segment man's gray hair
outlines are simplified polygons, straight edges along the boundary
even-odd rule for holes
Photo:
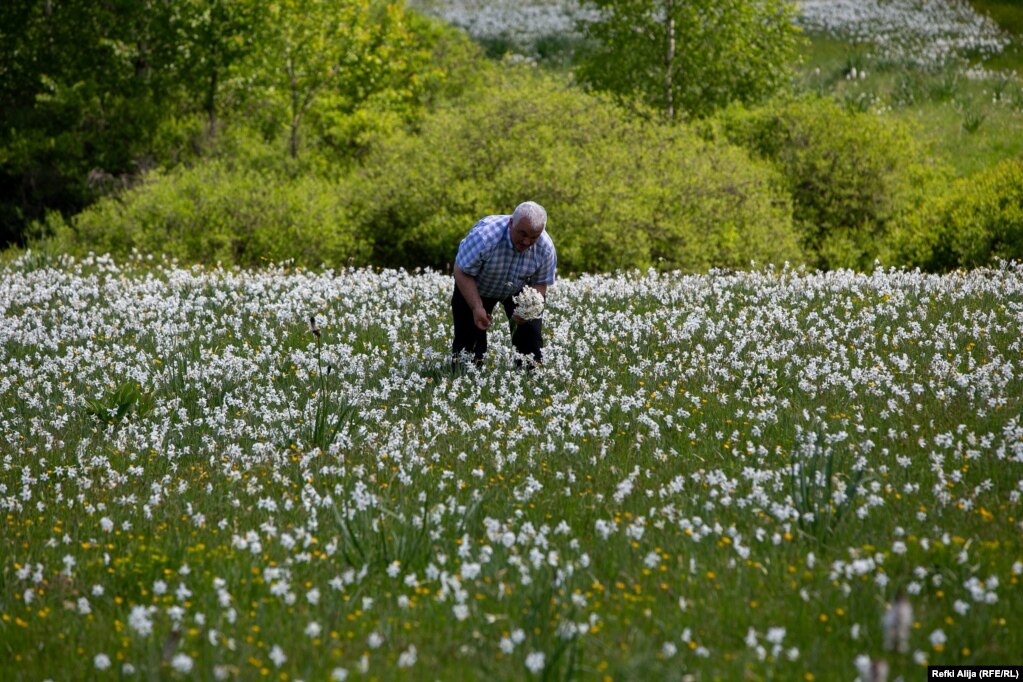
[[[531,201],[526,201],[518,205],[515,209],[512,218],[512,223],[517,224],[524,220],[535,230],[538,226],[541,231],[545,228],[547,220],[547,212],[542,206],[535,202]]]

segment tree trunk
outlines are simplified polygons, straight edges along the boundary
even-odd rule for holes
[[[665,8],[666,13],[667,47],[665,58],[665,78],[664,82],[666,108],[668,120],[674,120],[673,86],[676,50],[674,4],[674,0],[667,0]]]
[[[215,130],[216,124],[216,94],[218,86],[218,70],[215,66],[210,74],[204,107],[207,114],[207,133],[212,136]]]
[[[287,69],[289,75],[292,105],[292,114],[290,130],[289,150],[291,158],[297,158],[298,152],[298,133],[301,117],[300,93],[293,62],[289,59]]]

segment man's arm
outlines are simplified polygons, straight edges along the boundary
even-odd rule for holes
[[[492,322],[492,317],[486,312],[479,294],[475,278],[465,273],[455,264],[454,271],[454,277],[456,285],[469,306],[473,313],[475,325],[482,330],[487,330]]]

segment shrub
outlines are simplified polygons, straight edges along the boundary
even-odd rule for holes
[[[1023,259],[1023,160],[1008,160],[975,175],[955,181],[948,192],[934,195],[900,225],[895,241],[895,254],[904,263],[930,270],[942,271],[960,267],[971,268],[989,264],[997,258]]]
[[[56,226],[53,245],[73,253],[92,251],[125,254],[137,249],[144,252],[163,253],[187,261],[222,262],[248,266],[291,258],[304,265],[365,263],[371,251],[371,242],[353,231],[345,203],[331,183],[309,176],[294,180],[252,170],[236,170],[219,161],[210,161],[198,166],[148,174],[140,185],[116,197],[106,197],[73,218],[70,223]]]
[[[925,148],[906,127],[873,114],[846,110],[830,99],[816,98],[773,102],[750,110],[733,107],[723,112],[703,130],[712,139],[722,137],[749,150],[753,154],[774,163],[783,176],[794,203],[794,216],[803,246],[813,265],[823,268],[868,268],[876,258],[884,256],[892,227],[899,218],[917,207],[947,176],[947,170],[928,156]]]
[[[747,267],[750,261],[801,260],[790,207],[776,174],[731,145],[702,141],[689,127],[660,125],[632,117],[606,99],[576,91],[543,76],[515,74],[461,105],[427,116],[418,135],[401,134],[383,142],[367,158],[352,194],[360,195],[358,219],[363,231],[374,235],[374,261],[391,266],[429,265],[439,268],[451,262],[461,237],[485,214],[508,213],[522,200],[534,199],[549,209],[550,230],[558,249],[560,266],[567,271],[591,271],[652,266],[700,271],[712,266]]]

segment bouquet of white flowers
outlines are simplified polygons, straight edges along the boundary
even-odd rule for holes
[[[513,314],[524,320],[530,320],[540,318],[544,310],[545,300],[542,294],[534,288],[530,286],[526,286],[519,294],[512,299],[516,306]]]

